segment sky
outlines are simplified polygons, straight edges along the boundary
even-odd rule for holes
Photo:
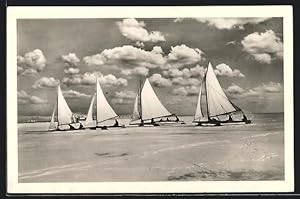
[[[92,96],[95,92],[95,80],[97,76],[102,88],[110,104],[119,115],[132,114],[134,101],[141,79],[149,78],[154,90],[161,101],[170,112],[180,115],[193,115],[195,111],[199,88],[209,61],[211,62],[216,75],[229,99],[246,112],[254,113],[283,112],[283,22],[281,18],[129,18],[117,18],[113,19],[18,19],[17,24],[17,45],[18,93],[18,116],[50,116],[56,101],[57,85],[60,84],[67,102],[74,113],[86,114]]]

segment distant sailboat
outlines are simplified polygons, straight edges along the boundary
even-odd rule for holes
[[[247,124],[251,123],[251,120],[249,120],[241,109],[230,101],[223,90],[216,76],[210,63],[209,62],[206,73],[201,84],[197,104],[197,106],[194,118],[193,123],[196,123],[201,126],[203,124],[209,124],[220,125],[223,123],[239,123],[243,122]],[[236,114],[242,114],[242,119],[235,120],[231,117]]]
[[[104,121],[115,119],[115,124],[109,127],[124,127],[123,125],[121,126],[119,125],[119,121],[116,118],[120,117],[115,112],[108,102],[105,96],[99,83],[98,78],[96,81],[96,93],[93,97],[90,104],[87,116],[85,122],[85,127],[90,128],[94,128],[94,129],[98,127],[104,129],[108,127],[102,124]],[[96,98],[96,120],[93,119],[93,112],[95,100]]]
[[[51,119],[50,123],[49,128],[50,131],[59,130],[73,130],[80,129],[82,126],[76,119],[74,115],[70,109],[63,95],[61,90],[60,85],[58,85],[57,96],[57,101],[54,108]],[[57,119],[57,123],[56,125],[56,121]]]
[[[148,124],[156,126],[160,125],[157,123],[166,122],[183,122],[178,120],[180,119],[174,114],[171,114],[163,105],[158,98],[153,89],[147,77],[144,84],[142,89],[140,84],[140,87],[138,93],[135,100],[133,113],[132,115],[132,119],[130,123],[130,125],[138,125],[143,126],[144,124]],[[169,120],[169,119],[172,115],[173,116],[177,119],[173,120]],[[167,120],[163,120],[163,118],[167,118]]]

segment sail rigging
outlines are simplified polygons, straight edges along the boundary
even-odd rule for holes
[[[198,98],[196,110],[194,118],[194,121],[199,121],[202,119],[210,120],[211,117],[216,117],[222,115],[227,115],[236,112],[241,111],[241,109],[231,102],[226,95],[221,86],[213,70],[211,63],[209,63],[203,80],[201,84]]]
[[[132,121],[135,121],[140,119],[143,120],[150,120],[155,118],[159,118],[172,115],[163,105],[158,98],[153,89],[148,79],[149,78],[147,78],[142,88],[136,97],[135,101],[133,114],[132,117]]]

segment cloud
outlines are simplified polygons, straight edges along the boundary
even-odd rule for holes
[[[196,86],[187,86],[183,87],[175,88],[172,92],[172,94],[182,96],[187,96],[187,95],[191,96],[198,95],[199,93],[199,88]]]
[[[146,45],[142,42],[138,41],[136,41],[135,46],[142,48]]]
[[[119,91],[121,92],[116,92],[114,98],[111,99],[112,103],[117,104],[129,104],[133,103],[133,99],[135,99],[136,95],[136,93],[132,91]]]
[[[280,83],[270,82],[266,84],[263,83],[263,84],[259,86],[254,88],[253,90],[256,91],[271,93],[277,93],[282,91],[282,85]]]
[[[201,84],[200,80],[196,78],[189,78],[177,77],[172,79],[172,83],[175,85],[188,86],[197,86]]]
[[[87,65],[98,65],[98,66],[106,64],[107,65],[113,65],[121,67],[125,66],[126,67],[131,67],[129,68],[141,66],[148,68],[156,68],[160,66],[165,64],[166,61],[164,57],[160,54],[155,52],[149,51],[144,50],[130,45],[124,45],[124,46],[112,48],[113,49],[106,49],[104,50],[99,54],[84,57],[83,59]]]
[[[248,90],[246,90],[235,84],[231,84],[226,90],[226,93],[230,96],[228,97],[235,98],[254,97],[265,96],[266,94],[275,93],[280,93],[282,90],[282,86],[280,83],[270,82],[266,84],[264,83],[258,86]]]
[[[138,22],[136,19],[132,18],[126,18],[128,19],[123,19],[123,21],[116,22],[117,26],[118,24],[119,29],[123,36],[131,40],[135,41],[150,42],[154,42],[165,41],[165,37],[164,36],[161,32],[157,31],[153,31],[149,32],[145,29],[146,25],[143,21]]]
[[[18,91],[17,94],[18,100],[18,104],[43,104],[47,103],[47,100],[42,99],[36,96],[30,96],[30,95],[25,92],[27,91],[22,90],[20,91]]]
[[[280,38],[276,36],[275,32],[272,30],[265,30],[267,31],[261,33],[255,32],[244,37],[242,41],[241,42],[244,51],[250,54],[254,57],[254,59],[261,63],[265,63],[270,64],[272,59],[278,58],[282,58],[283,54],[283,44]]]
[[[40,49],[36,49],[30,52],[25,53],[24,56],[17,55],[17,64],[19,67],[26,68],[30,68],[39,72],[43,70],[44,70],[47,61],[43,53]]]
[[[161,74],[156,73],[152,75],[149,79],[149,80],[154,86],[159,87],[168,87],[172,85],[172,81],[168,79],[161,76]]]
[[[91,96],[92,95],[88,95],[84,93],[81,93],[77,91],[71,90],[67,90],[69,91],[63,91],[64,97],[69,98],[90,98]]]
[[[271,18],[259,18],[255,17],[249,18],[243,17],[245,18],[232,18],[228,17],[224,18],[191,18],[199,22],[208,24],[210,26],[217,27],[215,28],[222,29],[227,29],[227,30],[235,28],[242,29],[244,29],[244,25],[249,24],[257,24],[267,20]],[[184,18],[178,18],[173,21],[175,22],[182,22]]]
[[[39,79],[35,81],[35,82],[32,87],[33,88],[35,89],[40,88],[52,88],[58,86],[58,85],[60,81],[52,77],[43,77]]]
[[[121,92],[116,92],[115,95],[116,98],[120,98],[133,99],[135,98],[137,94],[135,92],[131,91],[119,91]]]
[[[214,69],[215,74],[220,76],[235,77],[244,77],[246,76],[239,71],[241,70],[235,69],[233,70],[230,68],[231,67],[223,63],[218,65],[217,64],[215,71]]]
[[[133,101],[131,99],[119,98],[112,98],[111,102],[114,104],[131,104]]]
[[[66,55],[62,55],[61,58],[65,64],[67,66],[72,67],[77,66],[80,61],[80,60],[75,53],[70,53]]]
[[[126,69],[121,71],[121,74],[126,75],[134,75],[147,76],[149,73],[149,69],[145,67],[141,67],[143,66],[139,67],[135,67],[134,69]]]
[[[24,70],[23,71],[21,74],[23,76],[37,76],[38,74],[38,73],[35,69],[29,68],[28,68]]]
[[[199,65],[194,66],[196,67],[190,68],[185,68],[182,70],[180,70],[176,68],[172,68],[168,70],[162,72],[165,77],[177,78],[175,77],[182,77],[186,78],[191,77],[204,77],[206,70],[205,68]]]
[[[105,60],[104,60],[105,58],[100,54],[95,54],[97,55],[88,56],[84,57],[83,60],[88,66],[94,66],[103,65]]]
[[[112,74],[104,75],[102,73],[98,72],[87,72],[83,74],[78,74],[74,75],[71,77],[64,77],[62,81],[65,85],[69,86],[74,85],[94,85],[96,82],[96,78],[98,77],[99,82],[101,85],[108,86],[126,86],[127,84],[127,80],[123,78],[117,78],[113,75]]]
[[[159,46],[154,46],[151,52],[158,54],[164,54],[164,53],[161,47]]]
[[[192,65],[198,63],[203,60],[205,60],[205,58],[203,56],[204,54],[200,49],[196,48],[191,48],[183,44],[182,45],[173,47],[172,45],[171,50],[167,57],[168,64],[165,69],[172,68],[179,68],[188,65]]]
[[[69,67],[71,68],[66,68],[64,69],[64,73],[69,74],[77,74],[81,71],[77,68],[75,68]]]

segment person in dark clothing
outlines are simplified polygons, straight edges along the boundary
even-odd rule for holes
[[[179,122],[179,119],[176,115],[176,120],[174,121]]]
[[[153,118],[151,120],[151,124],[154,124],[155,122]]]
[[[115,124],[113,126],[115,127],[119,126],[119,123],[117,119],[115,119]]]
[[[247,122],[248,120],[246,116],[244,114],[243,116],[242,122],[243,120],[243,122]]]
[[[233,120],[231,115],[229,115],[229,117],[228,122],[232,122]]]

